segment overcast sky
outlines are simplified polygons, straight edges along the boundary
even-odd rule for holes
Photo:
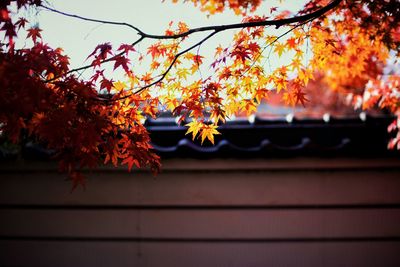
[[[59,10],[70,13],[92,18],[126,22],[136,26],[148,33],[162,34],[170,21],[184,21],[191,27],[196,27],[208,25],[216,25],[240,22],[241,18],[229,11],[221,14],[208,17],[190,4],[171,4],[172,0],[167,0],[163,3],[159,0],[80,0],[51,0],[50,5]],[[30,22],[37,23],[39,27],[43,29],[43,39],[53,47],[62,47],[71,59],[71,65],[74,67],[82,65],[87,57],[99,43],[110,42],[116,47],[123,43],[131,43],[137,38],[137,34],[130,29],[121,27],[81,21],[43,10],[37,15],[30,15]],[[284,9],[299,10],[305,1],[294,0],[278,1],[268,0],[257,13],[268,15],[270,6],[280,6]],[[211,48],[215,47],[217,43],[230,42],[233,31],[219,34],[210,44],[202,46],[202,53],[211,53]],[[142,49],[147,48],[142,43]]]

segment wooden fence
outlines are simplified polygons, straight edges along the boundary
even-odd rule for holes
[[[79,188],[70,194],[70,186],[51,164],[39,163],[1,164],[0,169],[0,266],[240,266],[400,266],[400,159],[326,159],[296,158],[292,159],[262,160],[191,160],[175,159],[164,162],[163,173],[155,177],[145,172],[138,171],[130,173],[120,169],[106,168],[86,173],[89,178],[86,191]]]

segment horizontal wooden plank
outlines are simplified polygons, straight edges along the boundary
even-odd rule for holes
[[[278,205],[369,204],[400,204],[400,171],[390,170],[352,170],[330,171],[319,170],[299,171],[288,170],[283,172],[259,171],[211,172],[191,172],[163,173],[155,178],[145,173],[92,173],[89,177],[86,191],[80,188],[71,193],[71,185],[62,174],[37,172],[31,173],[0,173],[0,205],[120,205],[234,205]]]
[[[25,237],[33,236],[40,237],[74,237],[139,238],[204,238],[230,239],[243,238],[247,239],[280,238],[326,238],[337,237],[341,238],[354,237],[387,237],[400,236],[400,209],[368,209],[328,210],[197,210],[40,210],[0,210],[0,236],[16,237],[20,236]]]
[[[0,241],[0,266],[56,266],[60,267],[69,266],[79,267],[84,266],[149,266],[182,266],[235,267],[250,266],[254,267],[275,266],[305,266],[310,267],[317,266],[334,267],[338,266],[347,267],[373,267],[377,266],[394,267],[400,266],[400,242],[347,242],[319,243],[237,243],[233,244],[227,243],[175,243],[101,242],[56,242],[6,241]]]
[[[400,159],[392,157],[388,158],[330,158],[297,157],[293,158],[269,158],[265,159],[261,158],[235,159],[228,158],[216,159],[201,159],[201,160],[181,158],[168,159],[162,160],[162,171],[167,172],[196,171],[206,172],[213,171],[261,170],[277,171],[298,170],[344,169],[356,169],[375,168],[379,169],[390,168],[400,168]],[[58,168],[56,162],[37,161],[22,161],[18,162],[0,162],[0,169],[4,172],[57,172]],[[119,172],[126,173],[128,168],[122,167],[115,167],[111,165],[107,165],[96,168],[93,172]],[[149,172],[145,170],[132,169],[132,173]]]

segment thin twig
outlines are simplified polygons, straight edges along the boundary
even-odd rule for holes
[[[77,68],[72,69],[63,74],[63,76],[67,75],[71,73],[76,72],[87,69],[93,67],[93,65],[91,64],[90,64]],[[123,51],[107,59],[100,61],[100,65],[105,63],[108,62],[112,61],[121,56],[126,52]],[[133,47],[142,41],[144,38],[142,35],[138,40],[131,44],[132,48]],[[62,76],[57,76],[50,79],[45,80],[44,82],[47,83],[51,82],[61,77]]]
[[[96,22],[106,24],[124,26],[128,27],[136,31],[140,35],[146,38],[155,39],[175,39],[182,38],[197,32],[212,31],[223,31],[231,29],[247,28],[251,27],[266,26],[270,26],[272,25],[278,28],[284,25],[301,22],[320,17],[340,4],[344,0],[334,0],[325,6],[315,11],[308,14],[281,19],[273,20],[268,20],[254,21],[242,23],[229,24],[213,26],[207,26],[190,29],[187,31],[179,34],[171,35],[160,35],[148,34],[141,30],[137,27],[125,22],[119,22],[96,19],[89,18],[72,14],[71,14],[54,9],[47,6],[41,5],[44,9],[66,16],[88,21]]]
[[[166,70],[161,76],[159,79],[153,82],[152,83],[142,87],[138,90],[134,92],[133,93],[133,94],[137,94],[150,87],[162,81],[166,76],[172,68],[176,62],[178,58],[182,55],[199,46],[216,34],[219,31],[215,31],[213,32],[204,38],[200,41],[184,50],[183,50],[175,55],[174,58],[167,69]]]
[[[190,29],[187,31],[179,34],[171,35],[160,35],[148,34],[131,24],[124,22],[111,21],[89,18],[64,12],[58,10],[44,5],[40,5],[44,9],[58,14],[82,20],[106,24],[128,27],[136,31],[141,37],[132,44],[133,47],[147,38],[152,39],[176,39],[185,37],[198,32],[212,31],[213,32],[200,41],[175,55],[171,63],[165,72],[155,81],[138,89],[138,90],[132,93],[133,94],[137,94],[148,88],[157,84],[163,80],[172,68],[179,57],[194,48],[199,46],[217,33],[225,30],[274,25],[277,29],[282,26],[297,23],[304,24],[309,21],[320,17],[340,4],[344,0],[332,0],[329,4],[309,14],[274,20],[268,20],[256,21],[241,23],[202,27]],[[78,68],[72,69],[62,75],[67,75],[71,73],[87,69],[94,66],[90,64]],[[102,60],[100,64],[112,61],[124,54],[124,51],[107,59]],[[43,82],[51,82],[61,77],[54,77]],[[129,97],[131,94],[130,94],[121,98],[122,99]]]

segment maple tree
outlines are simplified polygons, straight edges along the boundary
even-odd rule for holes
[[[115,165],[125,164],[129,167],[149,167],[156,173],[160,167],[160,159],[151,148],[149,135],[143,124],[145,117],[156,117],[160,112],[168,110],[178,117],[181,123],[185,122],[191,137],[214,143],[214,135],[218,133],[218,125],[238,113],[253,114],[262,101],[267,101],[270,95],[278,93],[287,105],[306,105],[308,100],[305,88],[316,78],[323,88],[348,95],[354,106],[365,109],[378,106],[399,116],[400,104],[399,78],[394,65],[387,76],[388,62],[394,59],[397,65],[400,40],[400,3],[396,0],[375,1],[371,0],[304,0],[304,8],[294,13],[272,6],[262,16],[252,14],[262,6],[262,0],[186,0],[210,15],[231,10],[241,19],[240,23],[192,28],[183,22],[170,23],[162,35],[148,34],[130,23],[101,20],[63,12],[53,8],[42,0],[2,0],[0,4],[0,30],[5,37],[0,52],[0,125],[2,133],[15,143],[33,139],[54,150],[61,168],[69,173],[75,186],[85,181],[78,169],[110,162]],[[26,8],[45,10],[84,21],[126,27],[137,33],[138,38],[130,43],[115,45],[108,43],[99,44],[88,57],[90,64],[71,70],[68,57],[61,48],[51,48],[42,38],[41,28],[29,24],[26,18],[18,17],[18,10]],[[236,30],[229,45],[218,45],[213,55],[200,54],[200,47],[210,39],[228,30]],[[111,64],[113,69],[125,72],[125,81],[113,80],[106,70],[107,63]],[[17,36],[24,35],[33,42],[31,46],[18,48],[15,42]],[[271,66],[270,61],[273,56],[278,58],[288,54],[291,59],[277,66]],[[93,72],[89,79],[83,79],[77,72],[89,69]],[[400,149],[400,133],[388,145]],[[390,131],[400,130],[400,120],[396,119],[389,127]],[[139,72],[134,67],[136,63],[148,64],[145,72]],[[137,46],[145,40],[153,42],[141,52]],[[203,77],[201,69],[210,67],[212,73]],[[195,33],[204,35],[199,39],[191,40]]]

